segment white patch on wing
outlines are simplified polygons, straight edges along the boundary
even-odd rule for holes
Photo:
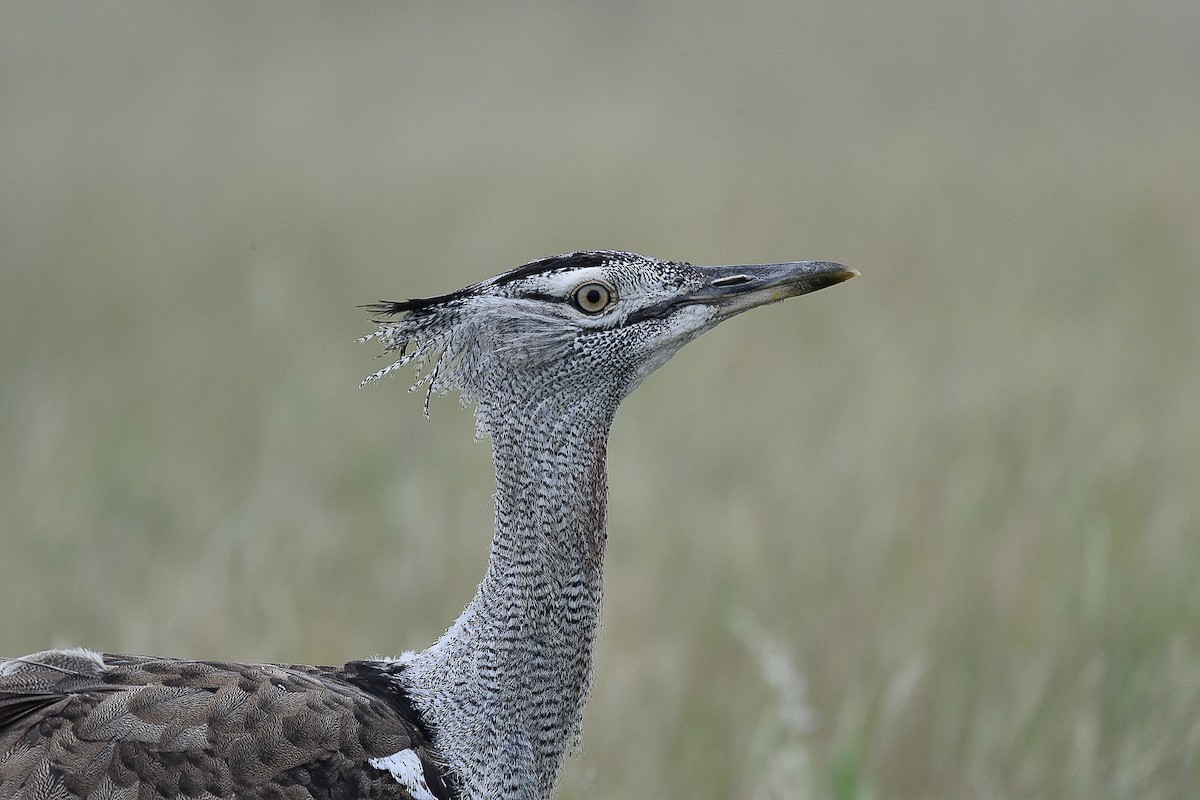
[[[406,749],[385,757],[368,759],[368,764],[375,768],[387,771],[393,776],[398,783],[408,789],[415,800],[436,800],[428,788],[420,758],[414,750]]]
[[[100,675],[107,667],[100,653],[81,647],[72,647],[42,651],[23,657],[0,661],[0,676],[7,677],[28,668],[44,667],[72,674],[87,675]]]
[[[102,654],[88,648],[76,646],[57,650],[56,652],[60,653],[65,656],[91,663],[100,670],[106,670],[108,665],[104,662]]]

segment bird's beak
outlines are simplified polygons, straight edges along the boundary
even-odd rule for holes
[[[722,317],[735,314],[757,306],[816,291],[843,282],[860,274],[857,270],[838,263],[812,261],[762,265],[708,266],[695,267],[705,276],[705,284],[685,298],[685,302],[715,305],[719,308]]]

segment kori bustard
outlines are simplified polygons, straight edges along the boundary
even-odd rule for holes
[[[50,650],[0,663],[0,798],[404,798],[408,800],[529,800],[552,797],[565,755],[579,736],[600,609],[606,509],[606,440],[619,401],[686,343],[733,315],[757,306],[821,289],[858,275],[854,269],[828,262],[704,267],[613,251],[590,251],[542,259],[444,296],[369,306],[379,328],[363,340],[377,339],[395,360],[363,383],[413,363],[427,397],[457,389],[465,403],[475,403],[478,433],[491,439],[496,481],[494,536],[487,570],[470,604],[435,644],[393,659],[353,661],[339,667],[221,663],[98,653],[83,649]]]

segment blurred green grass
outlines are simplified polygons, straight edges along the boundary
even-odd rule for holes
[[[62,644],[201,657],[330,663],[429,643],[467,601],[485,561],[492,486],[486,445],[472,443],[469,413],[442,401],[427,424],[400,380],[358,391],[375,353],[352,340],[370,329],[357,303],[443,292],[539,256],[578,248],[619,247],[706,263],[830,257],[860,268],[861,280],[732,322],[686,350],[627,401],[612,434],[609,588],[584,745],[564,776],[563,798],[1192,797],[1200,784],[1200,365],[1200,14],[1191,3],[1019,3],[990,8],[935,1],[894,4],[517,4],[468,10],[429,5],[7,5],[0,14],[0,608],[0,652],[11,655]],[[808,705],[803,726],[784,713],[799,697]]]

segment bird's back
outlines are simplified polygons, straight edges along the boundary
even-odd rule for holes
[[[353,661],[341,667],[230,664],[138,656],[110,656],[77,649],[49,651],[0,663],[0,798],[213,798],[395,798],[399,800],[442,800],[452,795],[436,764],[429,742],[388,663]]]

